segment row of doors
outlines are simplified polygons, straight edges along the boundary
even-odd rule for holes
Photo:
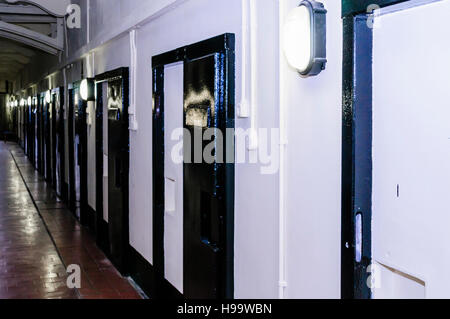
[[[23,107],[24,123],[21,134],[23,138],[22,144],[27,155],[36,169],[55,190],[59,198],[65,202],[78,220],[95,234],[99,245],[123,274],[127,273],[128,221],[128,184],[129,158],[128,123],[128,69],[120,69],[99,76],[96,80],[98,91],[97,100],[88,102],[83,100],[80,95],[80,81],[68,86],[68,104],[65,109],[64,87],[34,96],[32,105]],[[88,151],[89,143],[93,143],[96,150],[95,168],[96,172],[96,203],[94,208],[88,202],[88,191],[92,191],[93,184],[88,185]],[[95,111],[95,120],[88,124],[88,103],[93,103]],[[88,139],[88,129],[96,132],[96,139]]]
[[[227,144],[227,129],[234,129],[234,34],[226,34],[157,56],[152,58],[153,76],[153,194],[153,208],[153,296],[183,296],[189,298],[232,298],[234,294],[234,163],[221,160],[218,155],[223,152],[223,158],[229,158],[228,152],[234,153],[234,142]],[[45,94],[38,96],[37,102],[26,110],[27,119],[25,148],[36,167],[57,190],[83,224],[89,226],[96,235],[98,243],[107,253],[121,273],[127,273],[129,268],[129,237],[128,198],[129,194],[128,69],[123,68],[97,76],[94,80],[96,95],[95,101],[87,102],[80,98],[80,82],[69,86],[66,115],[63,111],[63,88],[52,94],[51,102],[47,104]],[[223,136],[223,145],[217,145],[213,164],[203,158],[199,163],[184,159],[177,165],[171,157],[173,144],[170,139],[174,129],[184,128],[183,149],[196,152],[195,137],[208,131],[215,133],[209,139],[218,141]],[[96,190],[95,212],[91,211],[88,201],[88,158],[92,161],[89,144],[95,142]],[[95,119],[86,110],[95,102]],[[95,124],[95,141],[92,141],[92,131]],[[202,153],[207,143],[201,145]]]

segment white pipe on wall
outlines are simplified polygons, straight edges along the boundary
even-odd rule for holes
[[[249,0],[242,0],[242,45],[241,43],[242,51],[242,57],[241,78],[242,82],[241,93],[241,100],[239,108],[239,117],[244,118],[248,118],[250,114],[248,97],[247,96],[247,87],[248,53],[248,42],[250,30],[249,19]]]
[[[95,75],[95,52],[90,52],[86,57],[86,77],[89,78],[93,78]],[[90,101],[86,104],[88,105],[86,113],[87,113],[87,119],[86,117],[88,127],[90,127],[95,119],[94,120],[95,109],[94,102]]]
[[[251,120],[251,124],[249,140],[249,150],[256,150],[258,147],[258,116],[257,112],[258,104],[258,90],[257,86],[258,76],[258,52],[257,37],[258,33],[257,12],[257,0],[250,0],[250,35],[251,73],[251,100],[250,104],[251,114],[250,113]]]
[[[284,19],[286,12],[285,0],[279,0],[279,117],[280,139],[280,150],[279,154],[280,158],[279,183],[279,298],[282,299],[286,298],[285,291],[287,287],[286,264],[287,251],[286,250],[286,185],[286,166],[287,130],[286,111],[287,105],[284,99],[285,95],[283,91],[285,87],[286,71],[287,66],[282,49],[282,34]]]
[[[137,83],[137,34],[136,29],[131,30],[129,35],[130,37],[130,55],[131,59],[130,64],[130,104],[128,112],[129,116],[130,130],[136,131],[138,130],[138,126],[136,110]]]

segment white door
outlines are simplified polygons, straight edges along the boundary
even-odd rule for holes
[[[164,254],[165,278],[176,288],[183,294],[183,156],[182,131],[183,127],[184,79],[184,67],[183,62],[165,66],[164,75],[164,150],[165,204],[164,227]]]
[[[378,298],[450,298],[450,180],[450,29],[448,25],[450,14],[450,0],[436,2],[389,12],[375,18],[373,65],[373,202],[372,241],[373,260],[379,267],[377,288],[373,289],[373,297]]]

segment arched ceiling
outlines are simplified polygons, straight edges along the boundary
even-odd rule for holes
[[[34,49],[30,48],[14,41],[0,38],[0,80],[6,80],[10,81],[14,80],[18,73],[26,66],[31,63],[33,58],[37,55],[43,54]]]
[[[0,80],[6,80],[11,81],[15,79],[20,72],[31,63],[39,63],[39,58],[46,55],[55,55],[64,50],[64,16],[69,0],[0,0]]]

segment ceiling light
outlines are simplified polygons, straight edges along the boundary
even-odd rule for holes
[[[45,94],[45,100],[47,104],[50,104],[51,102],[51,93],[49,89]]]

